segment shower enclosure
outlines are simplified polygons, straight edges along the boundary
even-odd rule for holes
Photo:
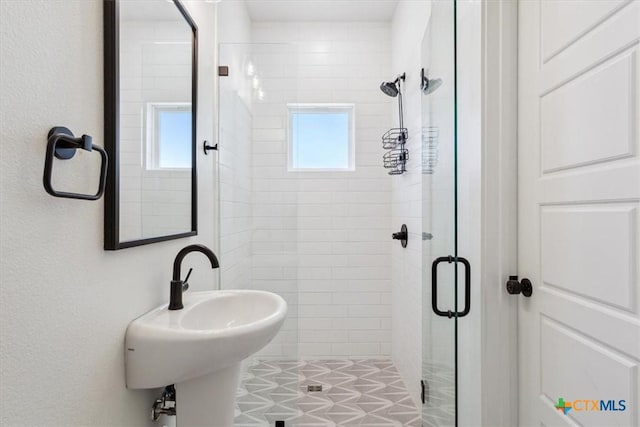
[[[431,20],[421,45],[420,68],[393,70],[388,29],[377,24],[332,24],[331,31],[321,31],[323,39],[306,40],[300,31],[277,42],[263,42],[259,27],[253,43],[219,45],[219,65],[228,67],[219,78],[219,149],[221,286],[226,289],[261,289],[281,294],[289,304],[288,318],[279,334],[269,346],[245,362],[236,411],[236,426],[274,425],[278,420],[290,425],[356,425],[360,423],[407,426],[452,426],[457,424],[457,332],[470,302],[465,289],[466,264],[457,252],[455,15],[454,2],[433,2]],[[390,175],[383,165],[384,149],[379,140],[388,129],[397,127],[398,102],[379,91],[380,83],[405,70],[407,76],[402,89],[409,158],[402,174]],[[403,328],[391,315],[404,309],[395,294],[406,280],[416,280],[416,288],[422,295],[421,310],[414,327],[421,328],[422,342],[407,343],[422,361],[395,360],[392,336]],[[398,202],[414,211],[407,220],[410,241],[406,249],[390,238],[408,215]],[[278,34],[288,34],[287,24],[282,24]],[[411,186],[412,198],[406,195],[407,186]]]
[[[431,18],[422,42],[421,55],[422,156],[423,216],[423,338],[422,363],[423,385],[423,400],[422,413],[424,426],[452,426],[458,423],[458,341],[459,319],[467,314],[470,308],[469,281],[470,265],[458,254],[457,131],[456,18],[455,2],[438,2],[432,2]]]

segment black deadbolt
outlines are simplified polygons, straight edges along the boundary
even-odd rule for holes
[[[521,293],[524,297],[531,297],[532,293],[532,284],[530,280],[524,277],[521,281],[518,281],[518,276],[510,276],[506,284],[506,288],[508,293],[512,295],[516,295]]]

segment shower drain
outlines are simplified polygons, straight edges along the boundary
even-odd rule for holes
[[[322,385],[308,385],[307,388],[308,392],[322,392]]]

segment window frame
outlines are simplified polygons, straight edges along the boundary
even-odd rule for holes
[[[159,141],[156,137],[160,134],[158,130],[159,124],[159,113],[169,111],[175,111],[184,112],[188,111],[193,115],[192,104],[189,102],[149,102],[146,104],[145,149],[145,171],[184,171],[192,169],[192,165],[183,168],[179,167],[161,167],[159,162],[160,160],[160,152]]]
[[[351,172],[355,171],[356,134],[355,129],[355,103],[287,103],[287,170],[290,172]],[[310,113],[327,114],[342,112],[348,113],[348,121],[349,125],[348,136],[348,163],[347,167],[341,168],[303,168],[294,166],[293,151],[294,146],[293,127],[293,114],[302,111]]]

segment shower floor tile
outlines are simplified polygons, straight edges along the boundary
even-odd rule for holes
[[[324,360],[296,361],[289,360],[259,361],[252,365],[244,375],[237,397],[235,427],[275,426],[275,421],[285,421],[286,427],[304,427],[355,426],[388,427],[397,426],[418,427],[422,425],[420,414],[409,394],[393,363],[387,359],[343,359],[339,360]],[[310,385],[322,385],[322,391],[307,391]]]

